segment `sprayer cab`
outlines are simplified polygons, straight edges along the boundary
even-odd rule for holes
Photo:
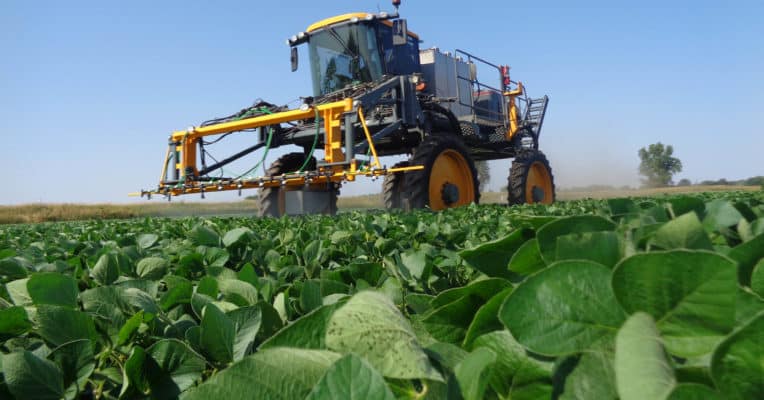
[[[415,33],[407,31],[406,20],[398,19],[396,14],[349,13],[320,21],[309,26],[306,30],[289,39],[288,43],[292,48],[292,69],[297,70],[297,46],[304,43],[308,45],[314,96],[318,97],[360,84],[378,81],[386,75],[390,76],[409,75],[421,72],[419,57],[419,38]]]

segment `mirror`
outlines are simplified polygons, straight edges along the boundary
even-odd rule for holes
[[[298,51],[297,47],[291,47],[291,53],[290,57],[291,65],[291,71],[294,72],[298,69]]]
[[[393,45],[398,46],[407,44],[407,23],[405,19],[398,19],[393,21],[392,29],[393,37]]]

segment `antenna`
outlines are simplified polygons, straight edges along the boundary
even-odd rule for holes
[[[398,9],[401,3],[401,0],[392,0],[392,4],[395,8],[397,14],[398,10]]]

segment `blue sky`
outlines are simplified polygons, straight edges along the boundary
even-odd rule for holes
[[[304,56],[301,70],[291,74],[285,39],[319,19],[351,11],[392,10],[389,1],[319,1],[295,0],[288,2],[233,1],[32,2],[9,0],[0,11],[0,175],[3,179],[0,204],[43,202],[137,202],[125,193],[156,185],[169,133],[217,116],[229,114],[250,104],[258,97],[281,105],[312,92]],[[764,83],[764,3],[757,1],[716,1],[568,2],[472,1],[404,1],[400,11],[423,40],[422,48],[463,49],[497,63],[512,65],[512,78],[524,81],[531,96],[547,94],[552,98],[540,144],[551,161],[558,187],[592,184],[638,185],[638,148],[659,141],[673,145],[685,168],[675,179],[738,179],[762,174]],[[380,181],[363,180],[343,187],[343,195],[379,191]],[[509,160],[491,163],[492,189],[505,185]],[[219,155],[255,140],[242,135],[220,150]],[[222,201],[236,197],[220,194],[207,197]],[[244,170],[257,159],[250,159],[235,167]],[[268,163],[284,150],[270,154]]]

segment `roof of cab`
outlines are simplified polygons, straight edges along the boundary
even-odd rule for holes
[[[313,32],[328,26],[343,22],[348,21],[354,18],[361,20],[365,19],[373,14],[362,12],[357,12],[353,13],[349,13],[336,16],[325,19],[312,24],[305,29],[309,33]],[[414,38],[419,39],[418,35],[408,30],[408,35]],[[392,26],[392,22],[389,20],[381,20],[382,23],[389,26]]]

